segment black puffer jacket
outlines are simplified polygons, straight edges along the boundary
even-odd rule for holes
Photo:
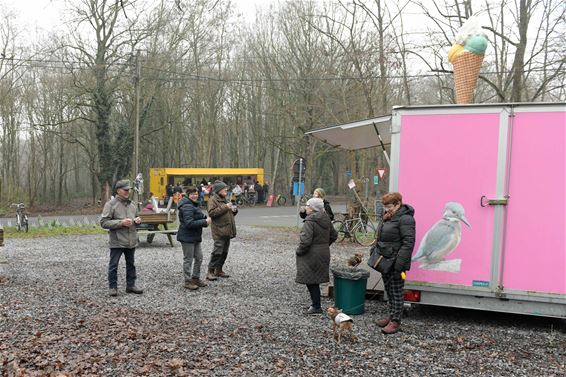
[[[202,228],[207,227],[206,216],[200,209],[196,203],[187,198],[182,198],[178,205],[179,220],[180,224],[177,234],[177,239],[179,242],[190,243],[202,242]]]
[[[398,251],[394,267],[395,272],[410,271],[411,257],[415,243],[415,230],[414,210],[410,205],[404,204],[397,211],[392,218],[384,221],[381,226],[379,241],[391,246]]]
[[[300,243],[296,251],[296,263],[297,269],[296,282],[303,284],[317,284],[329,282],[330,246],[337,238],[337,233],[332,224],[328,216],[323,212],[314,212],[306,217],[303,227],[300,234]]]

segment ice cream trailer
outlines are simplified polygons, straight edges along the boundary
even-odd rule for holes
[[[396,107],[381,126],[375,121],[360,124],[360,133],[365,126],[367,132],[375,131],[390,143],[389,191],[401,191],[405,202],[414,207],[417,227],[416,242],[411,269],[407,274],[405,299],[415,303],[566,318],[566,103],[511,103],[493,104]],[[341,136],[355,135],[355,128],[346,128]],[[321,133],[318,137],[328,142],[329,137]]]

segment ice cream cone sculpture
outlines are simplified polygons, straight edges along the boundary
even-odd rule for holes
[[[454,79],[456,102],[458,104],[463,104],[472,103],[474,99],[474,94],[481,67],[484,57],[485,50],[487,49],[487,38],[482,34],[466,34],[465,31],[470,31],[470,24],[464,24],[463,28],[457,36],[457,42],[453,45],[448,54],[449,61],[453,64],[454,72]],[[478,20],[470,20],[472,24]]]

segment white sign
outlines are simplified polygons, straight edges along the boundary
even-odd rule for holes
[[[352,189],[356,187],[356,185],[353,179],[350,179],[349,183],[348,181],[348,186],[351,190]]]
[[[376,169],[380,179],[383,179],[383,177],[385,173],[386,169],[384,168],[378,168]]]

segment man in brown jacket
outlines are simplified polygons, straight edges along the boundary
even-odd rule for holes
[[[211,225],[212,237],[214,241],[214,245],[209,264],[208,273],[206,277],[209,280],[215,280],[219,277],[226,278],[230,276],[223,271],[223,267],[228,255],[230,240],[236,236],[236,227],[234,218],[238,211],[236,205],[227,200],[227,190],[228,186],[222,181],[216,181],[213,186],[213,194],[208,203],[208,215],[212,220]]]
[[[130,185],[128,180],[121,180],[116,183],[116,197],[105,204],[100,220],[101,227],[109,230],[109,236],[110,258],[108,271],[109,293],[110,296],[117,296],[117,273],[119,261],[123,253],[126,261],[126,279],[127,281],[126,292],[131,293],[140,294],[144,292],[135,286],[136,276],[136,270],[134,262],[135,249],[138,244],[138,237],[135,225],[142,223],[136,207],[129,198]]]

